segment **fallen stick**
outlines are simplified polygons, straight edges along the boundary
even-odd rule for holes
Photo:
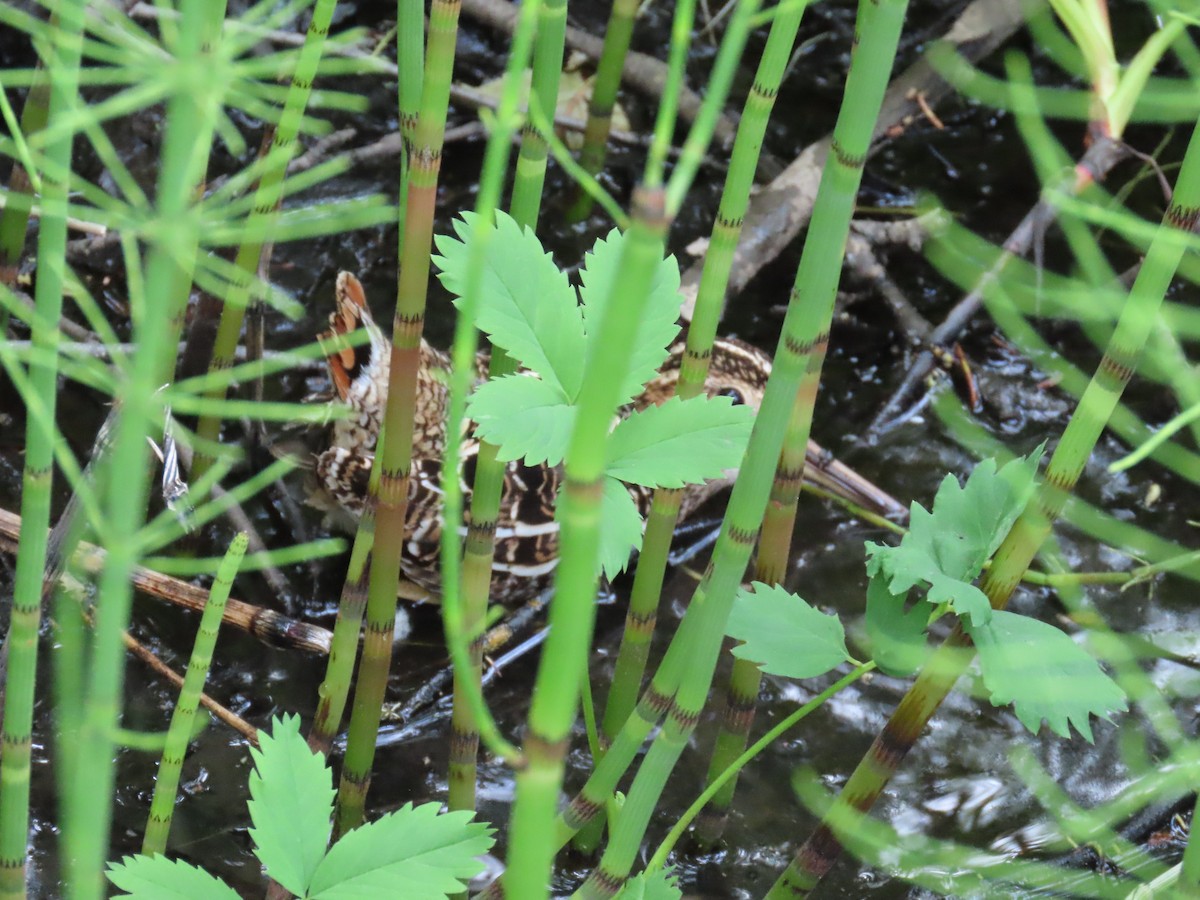
[[[230,598],[222,622],[246,632],[272,646],[297,648],[316,654],[328,655],[332,634],[322,627],[298,621],[275,611]],[[137,590],[189,609],[201,612],[207,601],[207,591],[170,576],[139,566],[134,569],[132,583]],[[72,561],[88,574],[97,574],[103,568],[106,554],[102,548],[81,541]],[[14,541],[19,540],[21,517],[7,510],[0,509],[0,534]]]

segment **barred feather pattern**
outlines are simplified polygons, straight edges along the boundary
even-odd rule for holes
[[[357,517],[364,510],[375,447],[380,429],[390,365],[390,344],[371,315],[362,286],[352,274],[343,271],[337,278],[336,307],[321,340],[330,342],[363,329],[368,339],[356,347],[331,347],[327,360],[338,403],[349,408],[349,415],[334,422],[328,448],[316,456],[316,471],[321,486],[338,505]],[[562,466],[528,465],[515,460],[505,470],[496,529],[491,591],[492,600],[512,605],[531,600],[549,585],[558,559],[559,528],[553,509],[563,479]],[[401,567],[404,577],[435,596],[440,592],[440,545],[443,527],[443,467],[449,357],[422,341],[414,424],[412,464]],[[769,355],[742,341],[723,339],[715,343],[706,390],[712,395],[723,394],[758,409],[772,365]],[[887,515],[903,509],[895,500],[830,457],[815,444],[810,444],[806,477]],[[663,402],[674,394],[684,347],[682,341],[673,345],[660,372],[622,413]],[[468,429],[457,474],[468,510],[479,444]],[[731,476],[686,488],[680,505],[682,519],[731,482]],[[643,516],[648,512],[653,491],[632,485],[629,492]],[[488,355],[482,352],[476,359],[477,378],[487,377]]]

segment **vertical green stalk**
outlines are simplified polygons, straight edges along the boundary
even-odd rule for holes
[[[341,596],[324,679],[318,690],[318,703],[308,741],[311,751],[327,755],[344,713],[358,648],[359,637],[368,594],[368,564],[375,539],[376,509],[382,466],[373,466],[369,477],[367,501],[360,515]],[[409,154],[414,140],[423,80],[424,54],[424,9],[420,0],[398,0],[397,20],[398,100],[399,119],[405,142],[405,152],[401,156],[400,196],[407,196],[409,181]],[[399,209],[400,257],[403,253],[405,209],[402,203]],[[376,458],[382,458],[384,451],[384,434],[379,434],[375,449]]]
[[[180,81],[188,87],[169,99],[157,196],[157,227],[146,237],[153,242],[144,288],[131,293],[136,348],[120,399],[121,409],[112,441],[112,473],[146,472],[146,441],[159,417],[158,388],[171,379],[199,238],[195,218],[188,211],[204,178],[220,101],[220,85],[199,76]],[[109,477],[104,488],[107,562],[99,583],[96,619],[84,707],[76,741],[89,752],[80,755],[64,801],[63,834],[67,897],[100,898],[106,889],[103,868],[107,853],[114,774],[114,734],[119,719],[124,673],[123,633],[128,623],[131,600],[131,574],[138,558],[137,532],[145,516],[148,488],[147,477]],[[180,5],[181,23],[170,46],[181,73],[204,71],[223,22],[225,3],[187,0]]]
[[[807,439],[800,439],[803,423],[812,419],[814,394],[800,393],[796,399],[765,514],[756,562],[755,580],[769,585],[782,583],[787,572],[796,513],[806,458]],[[757,699],[761,685],[761,671],[757,665],[747,659],[735,658],[729,680],[720,728],[714,746],[707,777],[708,785],[723,777],[745,749],[755,716]],[[729,775],[713,797],[697,825],[697,836],[702,843],[711,844],[720,839],[739,779],[736,773]]]
[[[505,465],[497,459],[498,447],[483,441],[478,453],[462,567],[462,626],[450,624],[456,610],[454,597],[446,604],[448,632],[461,633],[468,642],[469,667],[456,664],[449,762],[449,809],[475,809],[476,767],[480,727],[470,696],[478,693],[482,667],[484,627],[494,552],[494,531],[500,503]],[[566,0],[550,0],[539,5],[531,3],[522,6],[509,59],[506,90],[491,138],[477,205],[478,228],[472,242],[472,259],[482,263],[488,225],[492,220],[506,166],[489,165],[492,155],[508,156],[508,107],[519,96],[516,90],[531,40],[532,27],[536,22],[536,45],[533,49],[532,101],[542,110],[556,109],[566,28]],[[546,139],[526,117],[517,164],[510,212],[519,226],[536,229],[548,156]],[[466,308],[461,314],[463,327],[456,336],[456,352],[460,337],[471,339],[460,354],[469,379],[474,353],[472,317]],[[493,378],[515,372],[515,361],[497,348],[491,356],[489,376]],[[471,283],[463,306],[473,305],[473,288],[479,277],[473,266],[466,276]],[[457,435],[456,392],[452,392],[449,434]],[[447,515],[445,534],[457,535],[457,518]],[[456,490],[457,477],[447,480],[447,490]],[[444,566],[455,557],[443,553]],[[447,460],[458,458],[447,449]]]
[[[357,652],[362,620],[367,601],[369,568],[368,564],[375,534],[375,513],[373,499],[378,493],[380,467],[374,466],[370,475],[367,500],[361,513],[342,590],[323,681],[318,689],[318,701],[307,743],[312,752],[327,755],[344,713]],[[383,453],[382,434],[376,444],[376,454]]]
[[[530,104],[535,103],[546,116],[552,116],[557,104],[565,40],[567,7],[566,0],[543,0],[539,8],[536,43],[534,53]],[[514,220],[523,227],[536,231],[547,164],[548,151],[546,139],[528,116],[523,127],[520,149],[515,170],[510,212]]]
[[[554,823],[570,730],[575,716],[584,661],[588,658],[594,620],[601,503],[608,427],[617,405],[621,374],[628,366],[636,330],[667,230],[662,189],[644,186],[635,193],[633,221],[597,336],[607,351],[597,356],[584,374],[577,418],[565,459],[565,487],[560,500],[560,558],[555,577],[555,600],[550,609],[550,631],[539,664],[524,747],[529,762],[517,775],[517,795],[510,826],[508,867],[503,877],[506,897],[535,899],[547,897],[554,847]]]
[[[434,0],[430,13],[428,47],[420,113],[410,157],[409,183],[396,309],[394,318],[388,398],[383,427],[386,443],[374,464],[381,467],[377,501],[376,538],[369,580],[366,630],[345,759],[338,794],[335,835],[342,835],[362,822],[380,716],[391,662],[392,639],[410,479],[415,398],[432,242],[433,220],[454,57],[460,1]]]
[[[1003,608],[1061,511],[1107,421],[1136,368],[1139,357],[1154,326],[1163,297],[1186,246],[1178,232],[1190,233],[1200,216],[1200,126],[1193,132],[1178,178],[1172,202],[1151,245],[1100,364],[1084,392],[1049,463],[1041,489],[1006,536],[980,586],[995,609]],[[849,808],[865,812],[869,809],[973,656],[969,640],[958,627],[936,653],[913,684],[844,787],[825,819],[808,839],[767,896],[772,899],[807,895],[835,862],[842,848],[831,824]]]
[[[180,774],[188,744],[194,732],[193,727],[201,693],[208,674],[226,602],[239,566],[248,546],[248,535],[240,531],[232,541],[218,569],[205,606],[177,704],[172,715],[159,768],[142,847],[142,854],[153,855],[165,852],[173,813]]]
[[[615,0],[606,28],[603,48],[594,80],[587,122],[584,134],[584,144],[579,157],[580,166],[590,175],[596,176],[603,168],[616,98],[639,4],[637,0]],[[581,189],[578,197],[568,214],[568,220],[581,221],[590,214],[593,203],[591,196]]]
[[[595,357],[585,373],[578,415],[564,464],[565,485],[560,502],[560,562],[555,574],[555,603],[551,609],[551,632],[540,664],[526,743],[528,766],[519,774],[517,800],[510,825],[510,854],[502,888],[509,897],[544,896],[557,843],[551,828],[562,780],[567,742],[586,665],[592,633],[607,421],[615,411],[617,384],[629,361],[631,343],[669,225],[662,182],[665,149],[651,148],[643,183],[634,194],[634,217],[598,335],[606,352]],[[694,3],[684,2],[676,7],[667,83],[655,133],[656,145],[670,142],[676,110],[664,100],[678,95],[694,13]]]
[[[246,222],[247,235],[238,250],[228,292],[225,296],[209,368],[210,372],[219,372],[233,365],[253,282],[257,275],[265,239],[282,198],[287,167],[295,151],[297,137],[337,0],[317,0],[284,103],[266,158],[266,165],[256,190],[252,212]],[[217,444],[222,418],[215,414],[200,417],[197,425],[198,443],[193,465],[193,479],[200,479],[212,464],[212,458],[198,448]],[[226,389],[223,382],[204,392],[206,399],[224,400]]]
[[[679,3],[672,31],[671,66],[643,184],[635,194],[634,219],[598,336],[605,351],[585,372],[580,408],[565,462],[565,488],[561,503],[562,534],[550,633],[539,670],[526,743],[529,766],[518,775],[518,794],[510,829],[511,854],[502,889],[508,897],[545,897],[555,841],[548,840],[561,784],[563,761],[594,620],[595,573],[605,441],[616,398],[617,376],[628,363],[629,342],[652,270],[660,257],[671,211],[677,210],[711,137],[717,111],[725,100],[757,3],[741,2],[718,56],[706,101],[668,187],[661,188],[665,146],[672,133],[675,113],[673,97],[677,96],[695,4]]]
[[[685,399],[698,395],[703,389],[733,256],[738,242],[765,131],[806,3],[783,4],[774,20],[754,82],[747,97],[734,144],[728,174],[710,240],[681,368],[677,393]],[[655,492],[633,586],[628,614],[603,721],[603,733],[610,739],[617,733],[634,707],[641,685],[656,623],[657,609],[670,545],[679,511],[683,491],[662,489]]]
[[[800,415],[795,422],[790,415],[799,395],[815,393],[826,348],[845,241],[874,124],[891,71],[906,6],[904,0],[860,3],[857,37],[843,101],[788,308],[774,365],[714,554],[713,562],[699,586],[679,631],[646,695],[666,710],[666,720],[639,769],[602,860],[577,895],[588,899],[612,896],[628,876],[665,781],[693,731],[707,697],[735,592],[747,565],[764,512],[787,429],[792,429],[799,446],[806,446],[811,417]]]
[[[0,738],[0,898],[24,898],[25,892],[32,730],[43,575],[46,558],[56,435],[53,421],[56,407],[58,322],[61,315],[67,232],[66,218],[73,136],[69,131],[46,146],[42,186],[43,215],[38,240],[39,271],[31,338],[37,351],[30,363],[30,384],[48,417],[28,416],[21,507],[22,521],[16,567],[13,605],[7,639],[8,655],[2,734]],[[51,115],[70,116],[76,108],[84,9],[82,0],[58,4],[58,41],[52,51],[49,108]]]
[[[10,200],[0,214],[0,284],[11,286],[15,284],[21,255],[25,245],[30,210],[23,204]],[[45,67],[39,59],[38,65],[39,77],[27,94],[20,121],[20,136],[26,141],[44,127],[47,119],[50,88],[50,80]],[[7,190],[9,197],[19,193],[31,200],[34,193],[29,174],[19,160],[14,159]],[[9,315],[7,307],[0,309],[0,337],[6,333]]]
[[[398,101],[399,121],[407,148],[411,149],[411,143],[415,138],[423,87],[425,56],[424,37],[425,33],[424,4],[413,0],[397,0],[397,33]]]

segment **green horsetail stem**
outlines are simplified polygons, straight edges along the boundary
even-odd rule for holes
[[[251,283],[256,278],[267,234],[281,202],[287,167],[295,152],[300,125],[311,94],[313,80],[324,50],[325,41],[337,0],[316,0],[309,24],[279,119],[273,130],[273,135],[265,160],[266,165],[255,193],[252,211],[246,223],[249,234],[239,247],[234,263],[234,269],[223,304],[209,367],[209,371],[218,372],[233,365],[250,296]],[[204,441],[215,443],[220,439],[221,418],[205,414],[197,423],[197,435]],[[198,478],[210,467],[213,458],[198,451],[194,454],[193,477]],[[204,395],[217,400],[225,398],[225,386],[209,388]]]
[[[232,541],[217,571],[201,619],[177,704],[171,718],[159,767],[142,846],[142,854],[151,855],[165,852],[172,819],[180,775],[188,744],[191,740],[201,692],[206,682],[225,606],[240,564],[247,550],[248,535],[240,531]]]
[[[360,516],[340,597],[324,678],[318,689],[318,701],[307,743],[312,752],[327,756],[342,721],[357,653],[361,627],[367,600],[369,571],[368,566],[375,535],[375,498],[378,494],[381,466],[373,466],[369,478],[367,498]],[[375,448],[377,456],[383,453],[383,441],[380,435]]]
[[[423,90],[425,58],[425,35],[424,4],[413,0],[398,0],[397,21],[397,67],[398,71],[397,96],[400,127],[406,144],[406,150],[410,149],[416,136],[416,128]]]
[[[1139,357],[1156,322],[1159,309],[1187,243],[1180,235],[1192,232],[1200,215],[1200,127],[1194,129],[1181,167],[1170,206],[1151,245],[1100,364],[1084,392],[1050,460],[1041,487],[1000,546],[980,586],[994,608],[1002,610],[1061,512],[1099,437],[1136,368]],[[826,817],[805,843],[767,896],[771,900],[808,895],[840,855],[842,844],[830,822],[849,808],[862,812],[869,810],[974,655],[970,642],[959,626],[931,658],[850,777]]]
[[[729,678],[719,731],[714,744],[707,777],[709,786],[721,779],[723,783],[714,793],[710,804],[698,824],[697,835],[702,843],[711,844],[720,839],[737,786],[737,773],[726,774],[745,749],[756,712],[756,706],[762,680],[759,666],[747,659],[735,657]],[[754,581],[769,585],[782,583],[787,572],[796,513],[806,459],[807,437],[801,438],[804,422],[811,422],[813,395],[801,394],[794,407],[764,517],[756,560]]]
[[[517,793],[509,828],[509,854],[502,884],[506,896],[534,899],[547,897],[555,846],[554,825],[571,727],[574,720],[594,625],[602,491],[608,428],[617,406],[620,383],[629,362],[639,319],[649,293],[651,278],[662,256],[663,238],[667,229],[662,189],[640,188],[634,196],[634,218],[599,326],[599,345],[607,349],[590,360],[580,391],[578,414],[564,462],[565,487],[559,501],[560,557],[554,580],[555,597],[549,613],[550,628],[539,665],[524,744],[527,766],[517,773]]]
[[[30,173],[19,157],[14,161],[6,191],[7,202],[0,214],[0,284],[12,287],[16,282],[21,255],[25,245],[30,211],[25,204],[13,202],[13,196],[20,193],[31,199],[35,192],[31,177],[38,178],[36,163],[30,160],[35,169]],[[37,63],[39,78],[28,91],[22,111],[19,128],[13,127],[14,123],[7,121],[14,139],[23,143],[44,127],[47,120],[50,91],[50,78],[40,58]],[[10,316],[7,306],[0,309],[0,336],[6,336]],[[4,98],[6,117],[11,114]],[[57,21],[57,13],[53,13],[51,21]]]
[[[511,141],[520,125],[521,76],[529,63],[541,9],[538,3],[523,4],[516,25],[502,90],[482,168],[475,217],[471,223],[470,247],[452,349],[452,368],[448,401],[446,459],[458,460],[461,451],[467,396],[474,379],[478,333],[474,325],[485,273],[487,250],[494,233],[494,217],[507,175]],[[502,736],[487,708],[474,659],[474,645],[482,638],[491,570],[490,557],[485,568],[477,557],[471,573],[464,576],[460,536],[463,514],[461,484],[456,466],[443,468],[443,525],[441,551],[444,629],[455,671],[455,695],[472,718],[471,727],[496,754],[515,767],[522,765],[520,751]],[[465,577],[470,577],[479,614],[469,626],[465,618],[462,585]],[[466,754],[457,732],[452,732],[452,760],[465,760]],[[485,486],[485,493],[502,488],[502,480]],[[462,769],[451,773],[463,777]],[[493,368],[499,364],[493,355]]]
[[[480,725],[471,697],[478,695],[478,707],[483,707],[481,684],[484,628],[494,554],[494,536],[506,465],[497,459],[498,447],[485,441],[478,450],[467,534],[463,547],[461,634],[468,644],[469,668],[455,666],[455,692],[451,723],[448,803],[451,810],[474,809]],[[540,4],[523,4],[510,53],[508,78],[487,151],[507,158],[509,105],[516,99],[532,24],[523,17],[536,15],[536,43],[533,49],[532,93],[541,109],[554,110],[557,104],[566,29],[566,0],[549,0]],[[515,172],[510,213],[518,226],[536,231],[548,157],[547,141],[526,116]],[[469,264],[482,262],[502,181],[492,179],[481,187],[476,208],[478,215]],[[493,348],[489,366],[489,378],[498,378],[516,371],[515,361],[498,348]],[[466,329],[473,331],[472,317],[460,311]],[[478,285],[479,274],[468,271],[465,278]],[[451,529],[448,518],[447,532],[457,536],[457,520]],[[467,358],[469,379],[474,359]],[[459,430],[451,419],[452,433]]]
[[[603,859],[578,894],[585,898],[611,897],[629,875],[666,780],[696,727],[709,691],[734,596],[751,556],[787,431],[792,431],[802,447],[807,443],[812,418],[791,415],[794,407],[811,411],[828,340],[844,245],[873,129],[892,68],[906,6],[904,0],[860,3],[856,35],[844,96],[784,324],[771,375],[714,553],[712,564],[697,589],[683,623],[646,695],[665,710],[666,719],[637,773]]]
[[[533,53],[531,92],[539,108],[545,111],[555,110],[557,106],[566,28],[566,0],[542,0],[538,7],[536,42]],[[521,131],[521,144],[515,167],[510,213],[518,225],[536,231],[544,185],[548,155],[547,140],[527,116]]]
[[[780,10],[772,25],[754,81],[747,96],[734,143],[728,174],[712,231],[685,347],[676,393],[686,400],[703,392],[712,347],[725,296],[733,254],[736,249],[765,132],[784,71],[789,61],[805,4],[791,4]],[[634,708],[642,682],[657,618],[657,610],[670,544],[676,526],[682,491],[662,489],[655,492],[635,576],[626,623],[603,721],[603,732],[610,741]]]
[[[579,155],[579,162],[582,169],[590,175],[598,175],[603,169],[613,113],[639,4],[638,0],[615,0],[606,26],[603,48],[594,78],[584,134],[584,143]],[[568,214],[568,220],[581,221],[589,215],[594,201],[586,191],[580,190],[579,195]]]
[[[130,294],[136,349],[132,355],[112,442],[111,473],[146,473],[147,440],[161,421],[159,387],[171,380],[200,238],[197,218],[190,213],[205,175],[222,98],[221,80],[192,79],[168,100],[155,213],[160,227],[145,236],[151,243],[144,284],[131,275]],[[101,492],[106,512],[104,542],[108,560],[99,582],[89,667],[84,678],[85,696],[77,733],[60,737],[88,750],[79,755],[63,799],[63,851],[69,897],[101,898],[106,888],[103,870],[108,847],[114,777],[114,736],[119,717],[124,680],[124,632],[128,624],[132,597],[131,575],[139,554],[137,535],[146,513],[148,477],[109,477]],[[225,3],[184,0],[177,28],[164,28],[164,37],[179,66],[200,72],[214,55],[225,13]],[[137,255],[126,259],[127,271],[140,268]]]
[[[0,737],[0,896],[6,900],[25,897],[33,718],[43,578],[47,552],[55,444],[59,437],[54,426],[57,392],[57,342],[64,284],[70,166],[74,135],[66,132],[45,147],[46,169],[41,175],[43,212],[38,239],[39,273],[31,335],[34,347],[44,351],[44,358],[29,364],[29,382],[48,417],[28,416],[21,500],[22,523],[19,539],[12,608],[7,638],[8,664],[3,687],[3,722]],[[48,104],[51,115],[69,116],[78,103],[77,90],[81,56],[84,2],[75,0],[57,7],[58,41],[53,48]]]
[[[608,428],[617,403],[621,375],[629,363],[633,334],[648,295],[650,279],[659,262],[672,213],[685,196],[709,142],[743,48],[757,1],[740,3],[717,56],[706,99],[668,186],[662,187],[666,150],[671,140],[695,6],[685,1],[676,5],[667,81],[642,184],[635,193],[633,220],[599,328],[599,345],[606,349],[588,365],[580,395],[579,410],[564,463],[565,486],[560,503],[560,561],[555,573],[555,601],[550,612],[550,632],[540,663],[525,745],[529,765],[518,774],[518,794],[509,828],[510,856],[500,890],[510,897],[545,897],[556,844],[554,824],[568,741],[592,637],[603,476]]]
[[[369,476],[367,495],[359,520],[341,595],[324,679],[318,690],[318,704],[307,742],[312,751],[327,755],[342,721],[357,655],[360,632],[368,595],[369,563],[375,540],[377,499],[379,494],[382,465],[373,465]],[[400,124],[405,146],[401,156],[399,196],[407,197],[409,182],[409,166],[422,90],[424,61],[424,4],[418,0],[399,0],[397,15],[397,56],[398,72],[397,99]],[[406,207],[402,202],[397,209],[399,241],[398,258],[402,258],[406,220]],[[382,460],[385,450],[385,436],[382,429],[376,440],[375,459]]]
[[[460,3],[453,0],[434,0],[430,11],[428,46],[420,112],[411,153],[396,308],[394,318],[387,402],[382,431],[387,436],[382,455],[376,454],[375,465],[381,467],[376,502],[376,532],[369,578],[365,634],[346,753],[339,787],[334,830],[335,838],[362,823],[390,664],[411,465],[416,385],[426,302],[436,197],[455,50]]]

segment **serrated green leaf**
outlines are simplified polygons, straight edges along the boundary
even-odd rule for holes
[[[677,884],[677,876],[671,869],[663,868],[649,874],[643,873],[628,880],[617,895],[616,900],[680,900],[682,893]]]
[[[510,216],[497,211],[495,228],[488,245],[475,325],[523,365],[539,374],[545,382],[561,388],[568,400],[575,400],[581,383],[586,351],[583,320],[574,289],[530,229],[521,229]],[[467,263],[475,213],[466,213],[453,224],[458,238],[439,234],[434,240],[440,255],[432,258],[441,270],[439,278],[460,305],[465,286]]]
[[[567,405],[566,398],[559,387],[527,375],[513,375],[487,381],[470,396],[468,403],[468,414],[477,423],[476,434],[499,447],[498,459],[506,462],[523,457],[530,466],[544,462],[552,466],[562,463],[575,421],[577,407]]]
[[[628,371],[621,384],[619,405],[623,405],[640,393],[644,384],[653,377],[668,355],[666,349],[679,333],[680,298],[679,294],[680,278],[678,263],[672,255],[658,263],[651,283],[650,295],[638,329]],[[616,278],[626,235],[614,228],[606,237],[598,240],[585,258],[580,274],[582,285],[580,291],[587,334],[589,359],[594,350],[593,340],[603,311],[607,305],[611,287]]]
[[[1000,468],[995,477],[1007,485],[1007,493],[999,492],[988,505],[993,511],[994,520],[991,528],[993,536],[985,554],[985,561],[996,551],[1035,492],[1037,471],[1047,445],[1043,441],[1029,456],[1016,458]]]
[[[605,477],[602,498],[599,566],[606,578],[615,578],[628,564],[632,552],[641,546],[644,522],[626,486],[613,477]]]
[[[983,592],[970,581],[948,575],[942,566],[961,572],[961,560],[953,560],[959,542],[966,543],[966,537],[958,532],[937,533],[933,515],[915,502],[910,507],[910,529],[898,547],[867,543],[868,573],[873,576],[879,574],[886,578],[889,590],[895,594],[902,594],[919,584],[927,585],[926,601],[935,605],[949,603],[957,614],[979,624],[986,622],[991,614],[991,606]]]
[[[1055,734],[1069,738],[1071,724],[1089,743],[1094,741],[1088,717],[1093,714],[1110,722],[1112,713],[1126,710],[1125,695],[1121,688],[1101,670],[1097,662],[1060,629],[1032,618],[1005,611],[997,611],[984,627],[966,627],[977,648],[984,682],[991,693],[991,702],[998,706],[1012,703],[1019,719],[1029,731],[1036,734],[1044,719]]]
[[[978,576],[985,562],[1000,544],[1032,494],[1036,470],[1042,451],[1041,447],[1027,458],[1014,460],[997,472],[993,458],[978,463],[965,485],[960,486],[953,475],[946,475],[938,489],[932,514],[916,503],[911,505],[910,528],[898,548],[868,543],[868,572],[873,575],[880,572],[887,576],[890,592],[898,595],[921,583],[928,585],[927,601],[934,604],[948,603],[957,614],[977,626],[987,623],[993,611],[985,595],[971,583]]]
[[[843,626],[836,616],[821,613],[797,596],[776,585],[770,586],[755,581],[749,590],[744,588],[739,591],[729,619],[728,635],[744,642],[733,649],[734,656],[756,663],[764,672],[791,678],[810,678],[824,674],[844,662],[853,660],[846,647]]]
[[[273,719],[271,735],[260,732],[260,747],[250,751],[256,767],[249,780],[250,795],[249,810],[254,826],[250,830],[256,854],[272,878],[293,893],[302,896],[324,856],[329,837],[334,795],[331,772],[321,755],[313,753],[299,732],[300,720],[296,715]]]
[[[126,893],[118,896],[147,900],[239,900],[240,895],[220,880],[193,865],[160,855],[152,856],[137,855],[124,857],[120,863],[109,863],[105,875],[115,886]]]
[[[332,847],[314,875],[307,896],[315,900],[395,900],[442,900],[448,895],[465,890],[467,882],[482,870],[484,864],[476,857],[488,851],[494,842],[489,825],[471,821],[473,813],[460,811],[438,815],[439,804],[430,803],[415,807],[410,802],[400,809],[346,834]]]
[[[753,411],[745,405],[734,406],[729,398],[699,396],[686,400],[673,397],[662,404],[635,412],[618,424],[609,441],[606,472],[625,481],[650,487],[676,488],[720,477],[740,464],[752,428]]]
[[[906,610],[907,593],[893,594],[889,589],[885,578],[881,575],[872,578],[867,587],[865,624],[872,656],[882,672],[897,677],[907,677],[919,669],[928,655],[928,645],[925,633],[929,618],[929,607],[919,600]]]

